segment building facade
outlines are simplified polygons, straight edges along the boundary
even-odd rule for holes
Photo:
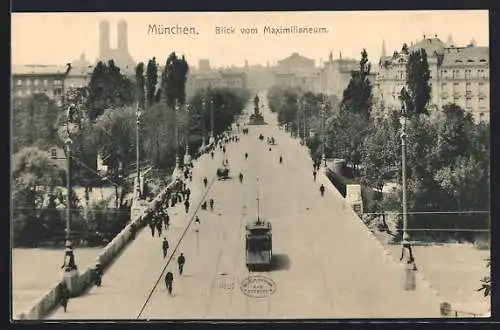
[[[274,77],[274,84],[279,86],[288,87],[298,87],[304,90],[314,91],[317,87],[317,82],[320,75],[320,69],[316,67],[314,60],[302,56],[297,53],[292,53],[291,56],[277,62],[279,63],[272,69]]]
[[[247,88],[247,80],[245,72],[238,70],[211,70],[209,71],[202,71],[190,72],[188,75],[186,85],[186,93],[188,97],[192,96],[196,91],[202,89],[210,87],[215,88],[220,88],[224,87],[231,88]]]
[[[13,98],[21,98],[28,97],[34,94],[43,93],[60,104],[61,101],[65,92],[65,79],[70,69],[69,66],[43,65],[13,65],[12,68],[12,89],[11,89]]]
[[[429,104],[429,109],[440,109],[447,104],[454,103],[471,113],[475,120],[482,120],[489,121],[489,47],[477,47],[473,41],[468,46],[462,47],[455,46],[450,36],[445,44],[436,36],[429,38],[424,36],[423,40],[409,47],[407,51],[394,52],[392,56],[381,56],[379,64],[379,72],[375,84],[374,94],[385,109],[398,109],[402,106],[399,97],[401,89],[406,85],[406,65],[409,53],[418,49],[425,49],[429,66],[430,74],[429,84],[431,88],[431,92]]]

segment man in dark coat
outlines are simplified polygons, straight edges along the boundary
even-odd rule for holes
[[[164,239],[162,243],[162,247],[164,258],[167,256],[169,247],[169,244],[165,236]]]
[[[189,211],[190,204],[188,199],[186,199],[184,203],[186,215]]]
[[[183,268],[185,263],[185,258],[183,254],[184,253],[181,253],[177,260],[179,269],[179,273],[181,276],[183,272]]]
[[[67,305],[70,297],[70,293],[65,283],[64,282],[61,284],[60,291],[60,303],[64,310],[65,313],[67,309]]]
[[[165,276],[165,281],[166,287],[170,295],[172,294],[172,290],[173,276],[172,272],[167,272]]]

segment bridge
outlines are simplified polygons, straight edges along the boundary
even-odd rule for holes
[[[278,127],[275,114],[263,111],[267,126],[248,126],[249,134],[239,134],[240,140],[226,145],[226,152],[232,176],[230,180],[218,181],[215,177],[216,170],[222,163],[224,156],[221,150],[217,150],[213,160],[207,153],[196,161],[190,186],[192,192],[190,213],[186,214],[182,204],[168,210],[171,220],[171,228],[163,233],[171,244],[167,258],[163,258],[161,246],[162,238],[152,236],[146,227],[105,272],[102,287],[92,287],[87,293],[70,300],[66,314],[60,307],[46,317],[51,320],[76,319],[126,320],[183,319],[361,318],[407,318],[440,317],[439,301],[426,286],[417,285],[416,290],[403,290],[404,267],[385,252],[382,246],[334,189],[327,189],[323,198],[319,192],[320,183],[329,184],[321,172],[315,182],[312,175],[312,162],[305,147]],[[245,266],[244,224],[257,216],[257,190],[260,197],[260,215],[273,224],[273,267],[265,272],[250,273]],[[239,286],[249,275],[263,275],[274,284],[274,291],[267,296],[256,298],[244,293]],[[167,271],[174,273],[173,296],[168,294],[163,279]],[[186,256],[184,275],[178,275],[176,259],[181,252]],[[200,203],[209,198],[215,199],[214,211],[199,209]],[[257,138],[261,133],[265,136],[273,136],[278,144],[270,146]],[[193,231],[192,220],[196,214],[201,220],[200,232]],[[208,188],[203,187],[202,181],[205,176],[209,179]],[[240,170],[244,177],[242,184],[237,177]],[[281,165],[278,160],[281,154],[284,160]],[[247,161],[244,156],[246,151],[249,155]]]

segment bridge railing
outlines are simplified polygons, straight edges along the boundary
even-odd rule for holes
[[[92,284],[92,273],[96,263],[100,263],[104,271],[132,239],[132,225],[138,230],[144,226],[146,217],[150,215],[157,201],[163,199],[168,189],[172,187],[175,182],[171,182],[150,202],[144,203],[131,214],[131,221],[104,247],[96,258],[95,261],[83,269],[82,273],[78,274],[77,278],[72,282],[76,286],[72,289],[73,293],[72,296],[77,296],[86,291]],[[61,296],[61,284],[66,281],[63,278],[53,285],[45,295],[37,300],[29,309],[14,316],[14,320],[35,320],[42,319],[58,306]]]

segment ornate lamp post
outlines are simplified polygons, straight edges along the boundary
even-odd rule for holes
[[[65,140],[66,149],[67,175],[66,181],[67,187],[67,198],[66,217],[65,250],[63,267],[61,267],[64,271],[63,279],[71,295],[76,294],[76,281],[78,277],[78,272],[75,259],[73,247],[73,243],[71,240],[71,217],[72,213],[71,206],[72,191],[71,174],[71,146],[73,142],[71,138],[71,130],[70,126],[76,105],[71,103],[66,112],[66,124],[67,136]]]
[[[406,112],[403,104],[401,111],[400,124],[401,122],[401,135],[402,157],[402,203],[403,223],[403,227],[402,248],[400,261],[403,261],[405,268],[405,277],[404,290],[415,290],[415,276],[414,271],[417,269],[415,263],[409,238],[408,230],[407,207],[407,189],[406,166]],[[405,249],[407,252],[405,255]]]
[[[211,128],[209,142],[211,145],[214,141],[214,102],[213,97],[210,101],[211,105]]]
[[[204,98],[202,101],[202,148],[205,147],[205,137],[206,133],[205,122],[205,108],[206,104]]]
[[[321,111],[322,119],[321,123],[322,127],[322,152],[321,161],[324,167],[328,166],[327,165],[326,163],[325,148],[325,118],[326,106],[323,100],[321,107],[322,107]]]
[[[175,105],[174,114],[174,121],[175,129],[174,127],[175,139],[174,137],[175,143],[175,166],[176,170],[179,170],[179,161],[180,163],[179,156],[179,139],[178,122],[177,118],[178,118],[179,105],[177,101],[176,101]]]
[[[186,111],[186,125],[185,136],[186,142],[185,149],[184,162],[184,166],[186,166],[190,163],[191,159],[189,152],[189,118],[190,105],[188,104],[185,105]]]
[[[403,224],[403,244],[409,240],[409,237],[407,229],[407,196],[406,167],[406,116],[405,107],[403,106],[401,110],[401,115],[400,119],[401,127],[401,135],[402,157],[402,194]]]
[[[141,191],[142,191],[141,187],[140,176],[140,144],[139,135],[140,125],[140,121],[142,114],[142,110],[139,105],[139,102],[137,102],[136,113],[136,175],[137,177],[135,191],[136,189],[136,195],[137,199],[141,199],[142,197]]]

